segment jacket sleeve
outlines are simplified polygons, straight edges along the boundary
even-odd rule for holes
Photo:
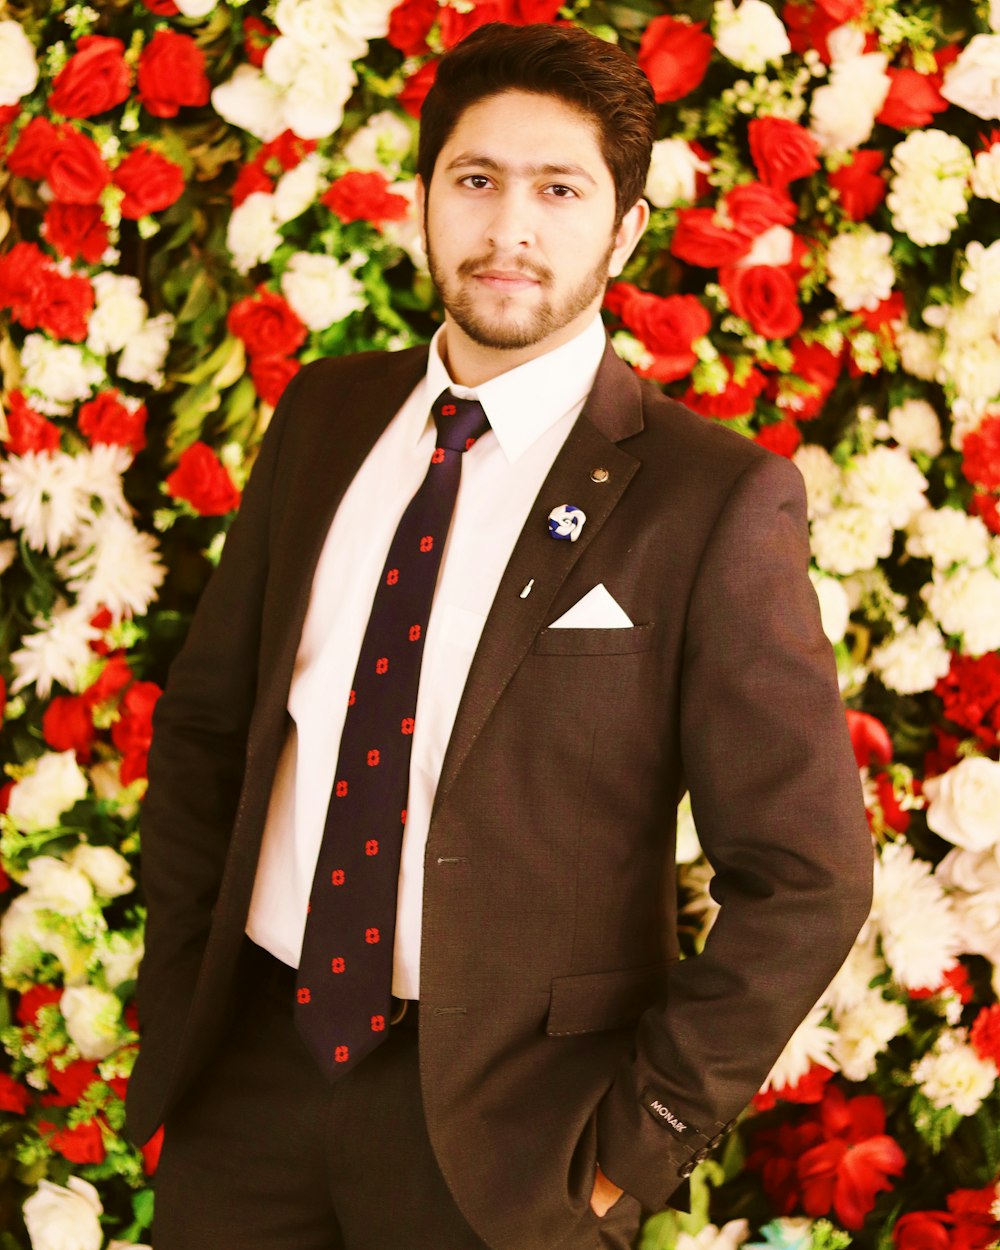
[[[809,550],[804,487],[798,471],[787,461],[770,454],[754,458],[737,480],[705,545],[686,620],[680,716],[683,763],[699,837],[715,873],[711,891],[722,907],[701,955],[674,965],[665,1000],[648,1010],[639,1022],[634,1057],[620,1068],[597,1113],[599,1162],[606,1175],[648,1207],[656,1210],[716,1143],[757,1091],[791,1034],[815,1003],[846,957],[871,905],[872,847],[829,644],[822,631],[816,597],[808,577]]]

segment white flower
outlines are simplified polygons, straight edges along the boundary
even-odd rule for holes
[[[834,645],[843,640],[849,621],[851,609],[847,594],[840,581],[810,568],[809,575],[818,599],[823,631],[829,641]]]
[[[38,855],[31,860],[22,880],[31,897],[32,904],[37,908],[50,909],[64,915],[77,915],[94,905],[94,892],[92,882],[79,866],[51,856]],[[56,818],[34,828],[48,828],[58,822],[58,812]]]
[[[946,70],[941,93],[948,101],[985,120],[1000,119],[1000,36],[993,34],[977,34],[972,38],[954,63]]]
[[[45,830],[57,826],[62,815],[87,794],[88,789],[86,776],[76,763],[74,750],[61,752],[47,752],[38,758],[33,771],[15,784],[11,791],[8,815],[18,828],[26,832]]]
[[[261,70],[251,65],[240,64],[231,78],[213,89],[211,95],[212,106],[225,121],[250,133],[263,142],[270,142],[284,130],[281,90],[264,75]]]
[[[762,72],[770,64],[778,62],[792,49],[786,29],[773,8],[762,0],[742,0],[738,8],[734,8],[732,0],[716,0],[713,13],[716,45],[721,54],[740,68],[750,72]]]
[[[869,992],[857,1008],[837,1018],[837,1035],[833,1053],[843,1074],[848,1080],[858,1082],[865,1080],[874,1072],[877,1059],[892,1039],[904,1030],[908,1022],[908,1012],[902,1003],[885,999],[878,990]]]
[[[91,786],[98,798],[116,805],[121,815],[127,818],[135,815],[138,810],[138,802],[132,786],[122,786],[119,760],[101,760],[88,768],[88,772]]]
[[[142,615],[153,601],[165,575],[165,570],[159,558],[156,538],[139,530],[128,519],[113,512],[99,515],[77,535],[73,549],[58,562],[58,571],[66,580],[68,589],[77,594],[79,604],[93,612],[105,606],[117,622],[124,616]]]
[[[943,131],[932,129],[912,131],[894,150],[891,162],[895,173],[886,202],[891,212],[894,227],[923,247],[947,242],[958,223],[958,217],[966,211],[972,165],[972,153],[960,139]]]
[[[33,683],[39,699],[46,699],[57,682],[73,693],[77,691],[82,674],[95,657],[89,643],[101,637],[101,631],[90,624],[90,612],[77,606],[69,607],[61,600],[48,618],[39,614],[32,622],[35,632],[22,636],[22,646],[10,656],[16,676],[10,688],[13,695]]]
[[[1000,992],[1000,856],[995,848],[977,853],[957,848],[949,853],[938,866],[935,875],[948,891],[956,918],[962,950],[969,953],[982,955],[994,964],[994,987]]]
[[[990,555],[990,533],[982,520],[952,507],[926,508],[912,519],[906,551],[918,557],[930,558],[937,569],[948,571],[957,563],[964,563],[976,568],[986,563]]]
[[[706,1224],[696,1235],[682,1231],[677,1235],[676,1250],[735,1250],[746,1241],[749,1235],[749,1225],[747,1220],[742,1218],[729,1221],[720,1229],[712,1223]]]
[[[103,272],[93,278],[96,303],[88,325],[87,347],[93,352],[104,355],[119,351],[142,329],[148,314],[148,305],[141,295],[140,281],[135,277]]]
[[[178,10],[187,18],[200,18],[206,16],[215,9],[218,0],[175,0]]]
[[[402,179],[391,184],[390,191],[404,197],[411,204],[408,216],[400,220],[386,222],[382,228],[383,237],[390,243],[401,248],[408,256],[415,269],[423,273],[427,273],[428,265],[415,204],[416,183],[414,179]]]
[[[844,576],[860,571],[873,569],[879,560],[887,558],[892,551],[893,531],[892,521],[882,512],[859,506],[846,506],[816,518],[812,524],[812,549],[814,558],[819,567],[827,572]]]
[[[12,106],[35,89],[39,77],[34,47],[20,23],[13,20],[0,21],[0,106]]]
[[[834,61],[828,82],[813,93],[811,113],[811,130],[823,151],[849,150],[861,145],[870,137],[876,116],[883,106],[891,82],[886,70],[888,60],[882,53],[868,53]]]
[[[677,813],[675,856],[675,862],[679,864],[693,863],[703,853],[695,825],[691,805],[690,793],[686,791],[678,806]]]
[[[754,238],[750,252],[735,262],[735,267],[747,267],[760,265],[771,266],[785,266],[792,262],[794,251],[794,233],[785,226],[775,225]]]
[[[101,894],[109,898],[117,897],[128,893],[135,888],[135,882],[131,875],[127,860],[110,846],[94,846],[87,843],[81,843],[67,855],[67,862],[75,869],[86,875]]]
[[[120,1045],[122,1028],[121,1003],[117,996],[91,985],[67,987],[60,999],[60,1009],[65,1019],[67,1032],[85,1060],[103,1060]]]
[[[817,444],[803,444],[794,453],[793,462],[803,476],[807,495],[809,520],[814,519],[831,511],[842,485],[842,472],[828,452]]]
[[[274,13],[275,23],[282,35],[304,52],[309,52],[315,49],[334,49],[338,55],[350,60],[363,55],[365,50],[365,40],[352,35],[342,21],[337,5],[319,0],[278,0]],[[271,74],[271,69],[265,65],[267,72]]]
[[[827,1021],[827,1009],[822,1002],[814,1007],[794,1032],[761,1087],[761,1092],[796,1085],[810,1070],[814,1063],[836,1071],[837,1063],[831,1054],[837,1036]]]
[[[912,329],[904,322],[897,332],[897,344],[903,366],[906,372],[922,380],[933,381],[937,379],[940,359],[940,341],[938,336]]]
[[[940,632],[931,620],[924,619],[916,626],[907,624],[874,650],[870,658],[871,667],[879,676],[886,687],[900,694],[912,694],[932,690],[939,679],[947,674],[951,665],[951,655]]]
[[[299,216],[315,202],[323,187],[323,177],[326,161],[316,153],[310,153],[296,166],[282,175],[275,188],[273,195],[272,210],[276,221],[282,224]]]
[[[1000,145],[995,144],[988,149],[979,152],[975,157],[971,183],[972,193],[978,197],[1000,203]]]
[[[680,202],[693,201],[696,197],[696,174],[710,172],[710,164],[697,156],[687,141],[681,139],[665,138],[654,142],[645,190],[646,198],[656,207],[669,208]]]
[[[973,241],[965,248],[966,268],[961,277],[960,283],[963,288],[975,296],[977,307],[987,314],[995,315],[1000,313],[1000,292],[997,288],[1000,284],[1000,239],[987,247],[978,241]]]
[[[33,1250],[99,1250],[104,1240],[98,1217],[104,1212],[98,1193],[93,1184],[71,1175],[65,1188],[45,1179],[41,1179],[35,1192],[23,1204],[23,1216]]]
[[[872,982],[886,973],[886,965],[876,951],[874,931],[870,923],[866,925],[844,963],[825,992],[821,1001],[829,1006],[838,1019],[856,1008],[868,998]]]
[[[228,222],[226,244],[233,257],[234,268],[241,273],[245,273],[258,264],[267,262],[282,242],[274,212],[274,197],[266,192],[254,192],[232,211]]]
[[[911,459],[905,449],[877,446],[871,451],[855,457],[846,470],[844,496],[845,501],[883,513],[896,529],[904,527],[918,511],[926,507],[925,492],[928,486],[927,480]]]
[[[398,0],[339,0],[337,5],[340,23],[344,29],[364,41],[384,37],[388,31],[390,14]],[[366,47],[360,55],[368,51]]]
[[[910,845],[901,840],[885,846],[875,868],[874,898],[870,920],[881,934],[883,954],[897,982],[910,990],[938,986],[960,952],[957,925],[950,904],[929,864],[916,858]]]
[[[343,109],[357,81],[349,52],[321,46],[302,45],[285,36],[280,36],[270,46],[265,54],[264,71],[271,80],[284,88],[282,108],[285,125],[302,138],[322,138],[333,134],[343,121]]]
[[[139,332],[130,338],[120,356],[116,369],[120,377],[154,387],[160,387],[164,381],[163,366],[175,328],[175,320],[171,313],[165,312],[147,320]]]
[[[1000,393],[1000,344],[997,337],[997,319],[983,311],[974,298],[953,306],[935,306],[924,311],[924,319],[939,324],[946,334],[935,378],[943,384],[950,384],[962,399],[967,400],[974,409],[980,412]]]
[[[962,653],[975,656],[1000,648],[1000,578],[988,567],[973,569],[963,566],[948,576],[935,570],[932,584],[924,586],[920,592],[945,634],[962,637]]]
[[[384,110],[371,116],[344,146],[344,156],[352,168],[365,171],[381,171],[391,178],[397,175],[412,146],[412,133],[410,127],[394,113]]]
[[[87,398],[94,387],[105,380],[106,375],[103,366],[88,358],[83,348],[74,344],[51,342],[42,335],[33,333],[26,336],[20,355],[21,364],[24,371],[23,383],[26,388],[37,393],[30,401],[35,409],[48,415],[64,415],[70,412],[75,402]]]
[[[890,256],[892,245],[891,236],[862,225],[858,230],[838,234],[829,244],[827,261],[830,277],[828,285],[840,304],[848,311],[863,309],[873,310],[891,294],[895,279],[895,270]]]
[[[5,497],[0,504],[0,514],[7,519],[15,530],[23,531],[23,537],[30,547],[54,554],[74,535],[91,513],[90,501],[81,494],[75,457],[65,453],[29,452],[22,456],[9,456],[0,467],[0,492]]]
[[[999,1073],[992,1060],[980,1058],[972,1046],[965,1041],[962,1031],[955,1032],[942,1034],[932,1050],[925,1055],[913,1066],[911,1073],[924,1095],[939,1109],[953,1109],[965,1118],[974,1115],[991,1092]]]
[[[135,979],[144,951],[144,946],[141,937],[133,937],[120,932],[113,932],[101,935],[95,946],[97,956],[104,970],[104,974],[107,985],[112,989]]]
[[[939,419],[935,410],[925,399],[908,399],[890,410],[888,417],[889,428],[892,436],[899,444],[912,452],[921,452],[931,456],[938,456],[943,448]]]
[[[323,330],[365,307],[364,288],[347,266],[330,256],[299,252],[292,256],[281,280],[282,291],[289,304],[304,323],[312,330]]]
[[[928,827],[953,844],[970,851],[986,850],[1000,845],[1000,763],[982,757],[971,757],[962,760],[943,775],[927,779],[924,784],[924,791],[930,801],[927,817]]]
[[[0,540],[0,574],[6,571],[12,565],[17,554],[17,545],[15,541],[11,539]]]

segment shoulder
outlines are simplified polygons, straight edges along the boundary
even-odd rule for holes
[[[412,377],[414,386],[426,367],[427,344],[396,351],[370,351],[335,357],[320,357],[303,365],[293,380],[297,400],[321,391],[329,398],[330,388],[336,387],[338,396],[346,389],[364,384],[392,383]]]

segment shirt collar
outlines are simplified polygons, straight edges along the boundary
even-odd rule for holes
[[[553,350],[512,369],[474,388],[463,387],[453,382],[441,357],[445,327],[439,328],[431,341],[425,378],[427,402],[431,404],[446,387],[461,398],[478,398],[485,411],[505,458],[511,464],[527,451],[545,432],[582,403],[591,389],[604,352],[606,337],[600,315],[596,316],[577,336]]]

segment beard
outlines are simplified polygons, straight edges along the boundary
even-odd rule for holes
[[[603,294],[609,278],[609,263],[615,245],[612,240],[599,263],[557,301],[550,295],[555,275],[546,267],[535,264],[505,261],[499,266],[496,257],[490,256],[463,261],[452,278],[438,263],[428,240],[427,258],[430,275],[446,310],[469,339],[481,346],[493,349],[516,350],[533,346],[569,324]],[[525,275],[541,284],[542,300],[532,309],[516,309],[512,296],[499,296],[499,309],[489,312],[477,306],[472,287],[476,273],[496,267]]]

